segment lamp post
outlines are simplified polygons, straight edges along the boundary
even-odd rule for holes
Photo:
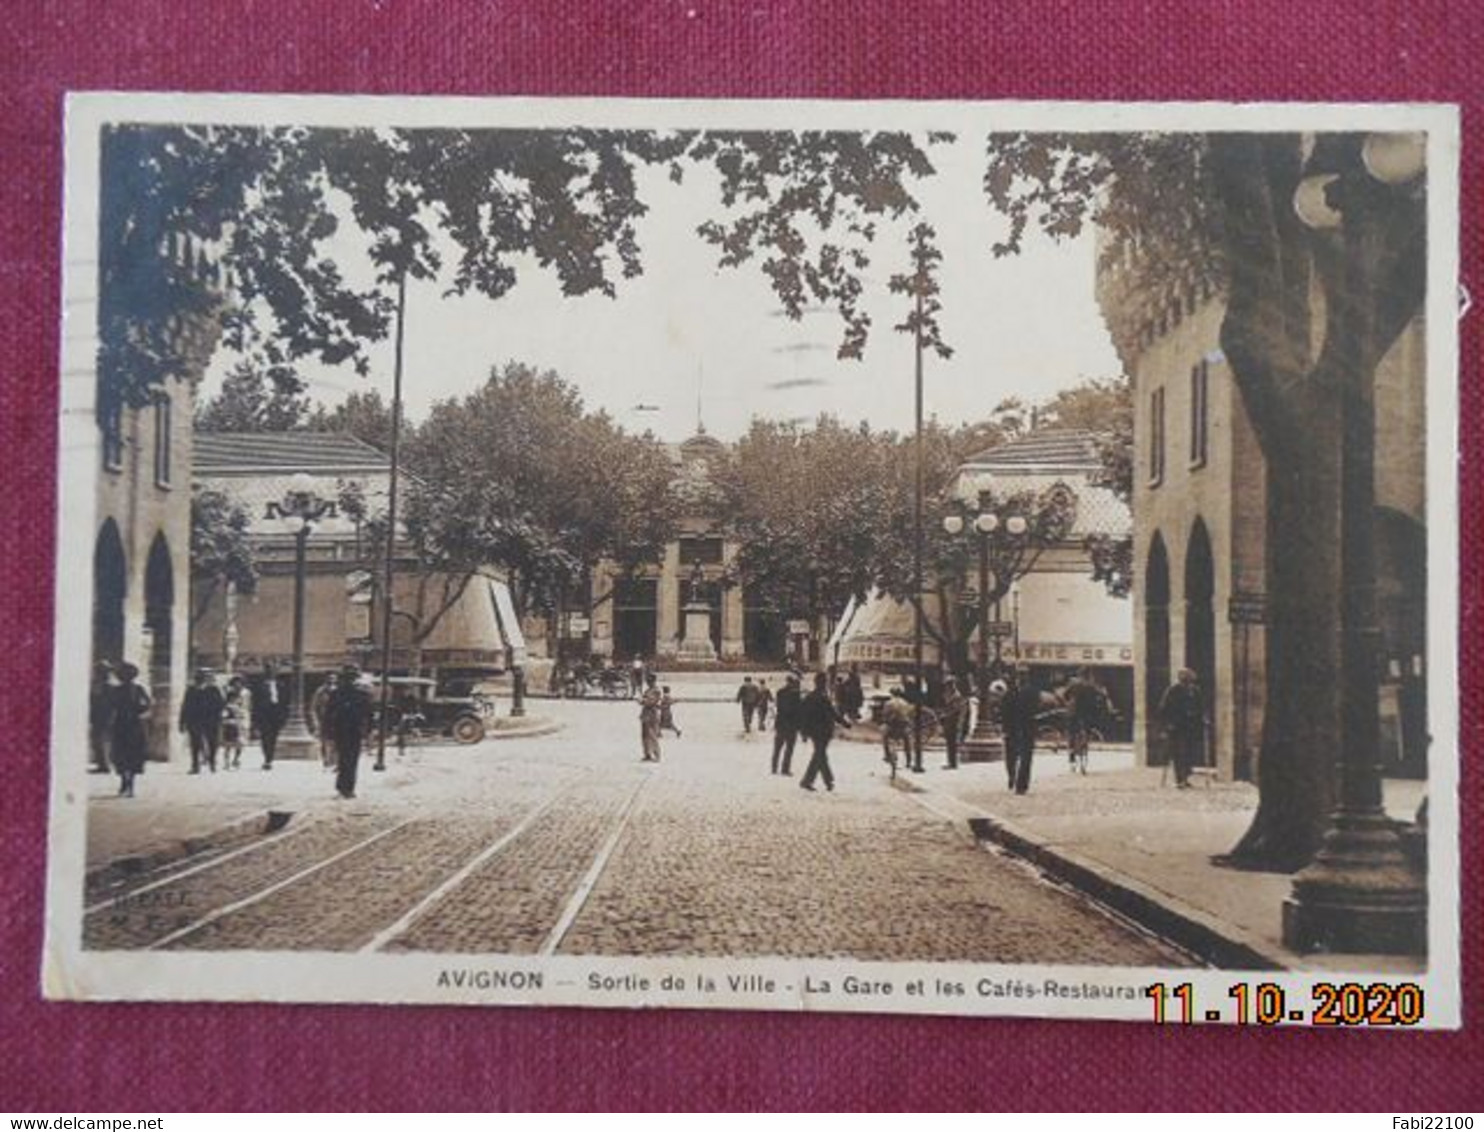
[[[283,520],[299,523],[295,532],[295,580],[292,627],[292,679],[293,693],[289,716],[278,738],[277,755],[282,758],[309,758],[317,756],[318,744],[307,725],[304,662],[304,615],[307,566],[306,561],[307,540],[314,523],[330,508],[330,501],[316,495],[312,478],[306,473],[301,472],[293,476],[283,499],[271,506]]]
[[[1335,349],[1332,371],[1340,387],[1340,732],[1336,739],[1338,802],[1328,830],[1312,862],[1296,875],[1283,911],[1284,942],[1297,950],[1392,953],[1426,952],[1427,893],[1410,863],[1396,825],[1384,812],[1380,769],[1379,694],[1381,654],[1376,595],[1374,374],[1392,334],[1382,328],[1381,309],[1412,293],[1419,304],[1425,287],[1424,171],[1426,145],[1415,135],[1345,135],[1320,139],[1293,202],[1299,217],[1316,232],[1316,257],[1327,300],[1326,350]]]
[[[1030,546],[1029,524],[1023,515],[1011,513],[1003,518],[993,508],[988,493],[981,493],[978,513],[970,522],[963,514],[948,514],[941,520],[944,532],[955,537],[971,526],[978,539],[977,625],[978,633],[977,695],[979,706],[974,730],[964,745],[967,761],[990,761],[1004,757],[1003,739],[988,710],[991,671],[1000,667],[1002,660],[1001,600],[1023,565]],[[993,590],[994,627],[992,633],[990,621],[991,590]],[[989,641],[992,634],[994,641],[993,667],[990,660]]]

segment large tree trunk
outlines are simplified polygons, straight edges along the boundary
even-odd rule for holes
[[[1267,471],[1266,560],[1268,604],[1266,705],[1257,774],[1261,800],[1252,825],[1226,860],[1234,865],[1290,871],[1305,864],[1317,848],[1334,801],[1333,771],[1340,732],[1339,421],[1338,399],[1333,390],[1311,379],[1288,399],[1295,418],[1307,424],[1297,450],[1277,445],[1269,453]]]
[[[1211,174],[1223,219],[1227,307],[1221,334],[1222,346],[1266,461],[1266,590],[1268,602],[1265,717],[1257,771],[1261,799],[1252,825],[1225,861],[1239,866],[1290,871],[1305,864],[1322,837],[1333,794],[1332,771],[1339,728],[1340,585],[1339,576],[1340,444],[1338,387],[1315,375],[1311,332],[1312,258],[1308,236],[1291,203],[1303,169],[1299,137],[1229,134],[1211,138]]]
[[[1336,768],[1344,762],[1343,680],[1374,680],[1366,658],[1345,665],[1345,584],[1370,586],[1374,577],[1345,578],[1342,556],[1342,464],[1345,453],[1343,389],[1370,391],[1380,360],[1421,305],[1425,289],[1425,211],[1415,194],[1397,194],[1359,176],[1361,136],[1328,134],[1315,144],[1337,168],[1351,168],[1344,227],[1328,234],[1302,228],[1293,205],[1294,191],[1306,168],[1297,137],[1217,135],[1211,140],[1212,172],[1226,220],[1228,306],[1221,339],[1267,462],[1266,568],[1268,597],[1267,702],[1258,772],[1261,799],[1253,824],[1227,859],[1236,864],[1290,871],[1305,865],[1319,846],[1338,795]],[[1315,312],[1310,282],[1316,272],[1323,281],[1325,330],[1317,350],[1309,327]],[[1366,435],[1349,438],[1351,452],[1361,454],[1374,441],[1374,423],[1364,416]],[[1375,725],[1373,701],[1348,726],[1356,736]],[[1368,556],[1347,566],[1363,575],[1374,574]],[[1350,613],[1365,628],[1371,619],[1364,608]],[[1351,515],[1351,521],[1369,526],[1370,515]]]

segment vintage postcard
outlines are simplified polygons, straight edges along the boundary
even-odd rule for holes
[[[1460,1025],[1456,541],[1457,110],[1434,106],[669,102],[78,94],[67,105],[58,586],[45,992],[54,998],[692,1007],[1005,1015],[1391,1030]]]

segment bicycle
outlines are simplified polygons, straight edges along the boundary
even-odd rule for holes
[[[1103,737],[1095,727],[1074,722],[1069,725],[1067,732],[1070,764],[1074,773],[1087,774],[1089,748],[1093,741],[1101,742]]]
[[[883,747],[883,760],[890,768],[890,780],[896,779],[898,765],[894,742],[901,744],[909,769],[913,762],[914,742],[920,744],[919,751],[941,733],[941,720],[936,712],[929,708],[916,708],[921,713],[920,720],[908,720],[906,726],[887,724],[883,725],[882,739]]]

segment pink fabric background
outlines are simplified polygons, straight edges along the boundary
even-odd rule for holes
[[[8,771],[0,805],[0,1110],[66,1111],[560,1107],[1275,1107],[1442,1111],[1484,1107],[1479,950],[1480,779],[1468,749],[1464,761],[1464,1012],[1471,1025],[1459,1034],[1279,1033],[1104,1024],[867,1017],[498,1009],[43,1004],[36,991],[43,902],[53,555],[62,93],[69,89],[112,89],[721,97],[1411,100],[1458,101],[1465,107],[1463,278],[1481,291],[1477,114],[1484,91],[1484,25],[1476,5],[1429,0],[1359,4],[1330,1],[1184,4],[1175,0],[1016,2],[651,2],[252,0],[191,5],[163,0],[12,0],[0,16],[0,308],[7,322],[0,362],[0,450],[7,469],[0,499],[1,757]],[[1479,312],[1463,323],[1463,560],[1484,549],[1478,517]],[[1479,738],[1479,569],[1462,571],[1465,742]],[[83,563],[61,581],[81,586]]]

